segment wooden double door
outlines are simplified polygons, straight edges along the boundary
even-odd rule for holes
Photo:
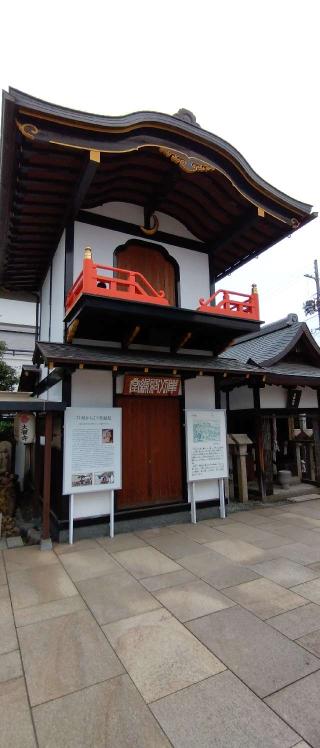
[[[182,500],[182,456],[181,433],[181,412],[179,398],[167,397],[158,397],[118,396],[117,405],[122,408],[122,490],[117,492],[117,510],[121,509],[164,504]]]

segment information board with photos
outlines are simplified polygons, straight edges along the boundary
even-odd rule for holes
[[[70,407],[65,410],[64,431],[64,456],[63,493],[72,494],[120,489],[122,484],[121,477],[121,408],[80,408]]]

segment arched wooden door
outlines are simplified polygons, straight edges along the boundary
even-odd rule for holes
[[[152,286],[158,291],[163,290],[170,305],[177,306],[176,289],[176,277],[175,268],[170,258],[166,257],[160,249],[150,244],[131,241],[129,243],[117,249],[115,253],[117,260],[117,266],[120,268],[134,270],[142,273]]]

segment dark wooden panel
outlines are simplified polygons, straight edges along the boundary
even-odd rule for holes
[[[163,290],[170,304],[176,306],[176,293],[175,272],[172,263],[163,255],[161,251],[151,245],[131,242],[122,249],[117,250],[118,266],[124,269],[129,269],[137,271],[143,274],[152,286],[158,291]]]
[[[182,500],[182,469],[180,423],[180,406],[178,398],[145,398],[118,396],[117,405],[122,408],[123,428],[122,460],[123,488],[117,495],[117,510],[168,503]]]

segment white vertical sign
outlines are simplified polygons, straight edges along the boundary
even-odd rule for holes
[[[200,410],[187,410],[186,416],[187,460],[187,476],[191,493],[191,522],[196,523],[196,485],[197,481],[218,479],[219,483],[220,511],[220,517],[225,519],[224,483],[222,479],[228,477],[227,439],[226,420],[225,410],[214,410],[210,411]]]

